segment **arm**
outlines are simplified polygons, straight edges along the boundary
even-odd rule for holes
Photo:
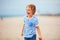
[[[38,34],[41,39],[42,37],[41,32],[39,26],[37,26],[36,29]]]
[[[23,36],[24,26],[24,24],[23,24],[21,36]]]

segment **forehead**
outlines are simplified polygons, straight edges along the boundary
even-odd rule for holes
[[[26,7],[27,10],[31,9],[31,7]]]

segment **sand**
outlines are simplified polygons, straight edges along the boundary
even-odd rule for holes
[[[23,17],[21,16],[19,17],[9,17],[1,19],[0,20],[0,40],[23,40],[23,36],[19,35],[21,34],[21,31],[23,23]],[[39,20],[39,24],[41,31],[43,39],[44,40],[60,40],[60,16],[37,16]],[[38,39],[38,35],[37,33],[37,37]]]

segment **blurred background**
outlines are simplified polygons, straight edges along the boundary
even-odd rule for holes
[[[21,31],[23,23],[23,16],[27,15],[26,14],[26,5],[31,4],[35,4],[37,9],[36,14],[36,15],[39,20],[39,24],[42,34],[43,40],[60,40],[60,0],[0,0],[0,40],[23,40],[23,36],[19,35],[21,34]],[[37,40],[38,40],[38,34],[37,36]]]

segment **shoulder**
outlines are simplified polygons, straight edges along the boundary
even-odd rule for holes
[[[23,16],[23,19],[26,19],[27,17],[28,16]]]
[[[24,16],[23,19],[24,23],[27,19],[27,16]]]
[[[23,16],[23,18],[26,18],[26,16]]]
[[[37,16],[33,16],[34,20],[38,20]]]

